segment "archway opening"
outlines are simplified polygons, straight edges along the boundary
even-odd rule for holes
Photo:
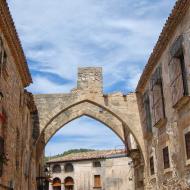
[[[75,119],[63,126],[58,130],[54,133],[53,137],[49,140],[46,146],[46,156],[48,156],[47,162],[48,166],[52,172],[51,174],[53,178],[57,176],[63,176],[67,177],[68,175],[73,178],[65,182],[64,177],[61,182],[66,190],[72,190],[74,187],[74,181],[76,186],[84,189],[91,189],[95,187],[101,188],[105,188],[105,183],[110,184],[113,180],[117,179],[118,180],[111,185],[115,185],[115,190],[119,186],[122,190],[122,186],[131,186],[132,189],[134,189],[134,175],[133,166],[131,165],[132,159],[127,156],[125,149],[125,144],[114,130],[108,126],[101,122],[87,116],[82,116],[82,117]],[[53,170],[59,162],[61,169],[61,174],[56,173],[58,172],[53,172]],[[110,171],[110,167],[112,168],[113,172]],[[104,181],[108,178],[109,180]],[[76,175],[78,177],[75,179]]]
[[[103,150],[110,150],[125,149],[125,147],[124,143],[118,135],[110,128],[101,122],[94,119],[88,116],[83,116],[81,117],[76,119],[68,123],[60,128],[51,138],[46,145],[45,150],[46,157],[47,156],[53,156],[62,153],[71,149],[85,149],[94,150],[98,149]]]

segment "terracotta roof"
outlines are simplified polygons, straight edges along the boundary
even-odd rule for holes
[[[7,3],[6,0],[0,0],[0,32],[1,30],[7,42],[10,49],[12,55],[14,59],[19,72],[24,86],[25,87],[32,83],[32,80],[28,67],[24,53],[15,27],[14,22],[13,20]]]
[[[158,40],[151,54],[147,64],[146,65],[139,81],[136,90],[137,92],[142,90],[144,87],[146,83],[149,78],[151,73],[156,65],[158,60],[168,44],[168,43],[171,39],[173,34],[179,23],[182,19],[190,6],[190,0],[177,0],[175,5],[163,28]]]
[[[47,163],[59,162],[76,161],[83,160],[98,159],[102,159],[110,157],[113,157],[117,155],[121,155],[121,154],[123,155],[127,152],[124,150],[96,150],[98,151],[93,151],[77,153],[72,153],[65,156],[54,158],[50,159]]]

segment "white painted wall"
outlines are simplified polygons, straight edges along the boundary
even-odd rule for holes
[[[94,175],[101,175],[102,188],[97,188],[95,189],[102,190],[133,190],[135,189],[134,184],[134,173],[132,166],[127,164],[131,161],[131,159],[126,157],[120,158],[115,158],[100,160],[101,164],[102,167],[98,168],[93,167],[93,162],[92,160],[88,161],[82,161],[72,162],[72,163],[74,167],[74,172],[65,173],[64,170],[64,164],[66,163],[60,163],[60,164],[62,168],[62,172],[60,173],[52,173],[52,179],[58,177],[60,178],[62,183],[63,183],[65,178],[69,176],[73,178],[75,183],[74,190],[94,190]],[[64,184],[62,184],[62,190],[64,190]],[[51,186],[52,186],[50,183],[50,189],[48,190],[52,190]],[[51,169],[52,171],[53,164],[51,164]]]

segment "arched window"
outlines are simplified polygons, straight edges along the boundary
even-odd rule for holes
[[[101,167],[101,165],[100,161],[94,161],[93,163],[93,167]]]
[[[61,171],[61,166],[58,164],[57,164],[53,166],[52,172],[55,173],[60,173]]]
[[[65,190],[73,190],[74,188],[74,181],[72,177],[66,177],[64,181],[65,186]]]
[[[61,190],[61,180],[58,178],[54,178],[53,181],[53,185],[52,183],[53,189],[54,190]]]
[[[74,169],[72,164],[70,163],[65,164],[65,168],[64,166],[65,172],[73,172]]]

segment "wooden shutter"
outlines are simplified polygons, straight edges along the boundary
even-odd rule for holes
[[[97,187],[101,187],[101,180],[100,175],[95,175],[94,178],[94,186]]]
[[[163,103],[162,92],[161,85],[155,85],[153,88],[153,104],[154,120],[154,125],[159,122],[163,117],[164,119],[164,112]]]
[[[164,169],[166,169],[170,167],[169,153],[168,146],[164,148],[163,151],[163,155]]]
[[[161,73],[161,69],[162,68],[158,67],[153,75],[151,79],[151,84],[150,84],[152,92],[151,93],[152,106],[153,118],[153,125],[156,125],[159,121],[165,117],[164,104],[163,93],[162,84]]]
[[[24,173],[25,177],[28,177],[29,176],[30,162],[30,155],[31,154],[27,153],[25,155],[25,167],[24,165],[25,169],[24,167]]]
[[[149,94],[146,92],[143,96],[143,101],[144,113],[143,124],[144,132],[147,133],[151,133],[152,131],[152,123],[151,116],[150,103]]]
[[[187,159],[190,159],[190,132],[189,132],[185,134],[185,141],[186,151]]]
[[[174,105],[183,97],[184,93],[183,77],[182,76],[181,63],[180,59],[176,58],[173,58],[170,63],[169,66],[170,79],[170,83],[172,95],[173,106]]]

